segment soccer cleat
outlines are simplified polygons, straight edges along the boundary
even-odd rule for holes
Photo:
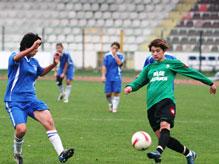
[[[193,151],[189,151],[191,152],[187,155],[189,156],[186,156],[187,162],[187,164],[194,164],[195,158],[196,160],[197,154]]]
[[[161,162],[161,155],[156,149],[155,151],[147,153],[148,158],[150,159],[154,159],[155,163],[157,164]]]
[[[60,93],[57,99],[59,101],[63,99],[65,95],[63,94],[65,93]]]
[[[68,159],[72,157],[74,153],[74,149],[70,148],[72,149],[67,149],[62,152],[59,156],[60,157],[58,157],[60,162],[63,163],[65,163]]]
[[[117,109],[112,109],[112,113],[116,113],[117,111]]]
[[[21,154],[14,154],[14,159],[16,162],[16,164],[23,164],[23,158]]]
[[[63,102],[66,103],[68,103],[69,102],[68,98],[64,98]]]

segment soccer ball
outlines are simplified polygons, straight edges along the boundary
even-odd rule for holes
[[[151,138],[149,134],[143,131],[139,131],[135,133],[132,136],[132,137],[131,141],[134,148],[138,150],[145,150],[150,147],[150,146],[152,143],[152,142]]]

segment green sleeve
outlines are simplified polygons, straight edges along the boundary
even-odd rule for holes
[[[144,67],[144,68],[135,80],[127,85],[128,87],[129,85],[132,89],[132,91],[136,91],[145,85],[149,82],[148,75],[148,67],[150,66],[148,66]]]
[[[213,82],[205,76],[205,75],[198,71],[192,68],[190,68],[180,61],[179,60],[175,60],[175,61],[171,67],[171,68],[173,71],[183,75],[199,81],[210,86],[214,83]]]

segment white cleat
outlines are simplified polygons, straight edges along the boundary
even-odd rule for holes
[[[112,113],[116,113],[117,111],[117,109],[112,109]]]
[[[68,103],[69,101],[66,97],[63,101],[64,103]]]

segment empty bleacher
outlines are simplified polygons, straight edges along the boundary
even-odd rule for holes
[[[219,46],[219,11],[219,1],[217,0],[198,0],[189,12],[185,14],[183,18],[174,29],[172,29],[170,34],[168,38],[168,40],[172,45],[173,51],[177,50],[179,44],[182,48],[182,51],[188,51],[188,49],[194,52],[200,51],[199,50],[199,39],[202,31],[202,44],[203,42],[202,51],[205,52],[218,52]]]
[[[120,41],[120,31],[124,30],[124,51],[136,51],[139,44],[144,42],[145,38],[149,36],[154,27],[158,26],[160,22],[168,16],[169,11],[173,10],[180,0],[115,0],[64,0],[31,0],[27,1],[23,0],[0,0],[0,27],[5,26],[4,34],[5,38],[4,50],[13,50],[18,48],[20,40],[23,34],[31,31],[40,34],[44,33],[43,37],[44,43],[44,51],[53,51],[55,43],[61,41],[65,43],[67,49],[72,50],[82,50],[82,40],[83,28],[85,32],[85,36],[86,48],[95,50],[96,51],[100,51],[101,44],[102,42],[103,51],[107,51],[109,48],[109,44],[116,40]],[[0,43],[2,39],[0,36]]]

